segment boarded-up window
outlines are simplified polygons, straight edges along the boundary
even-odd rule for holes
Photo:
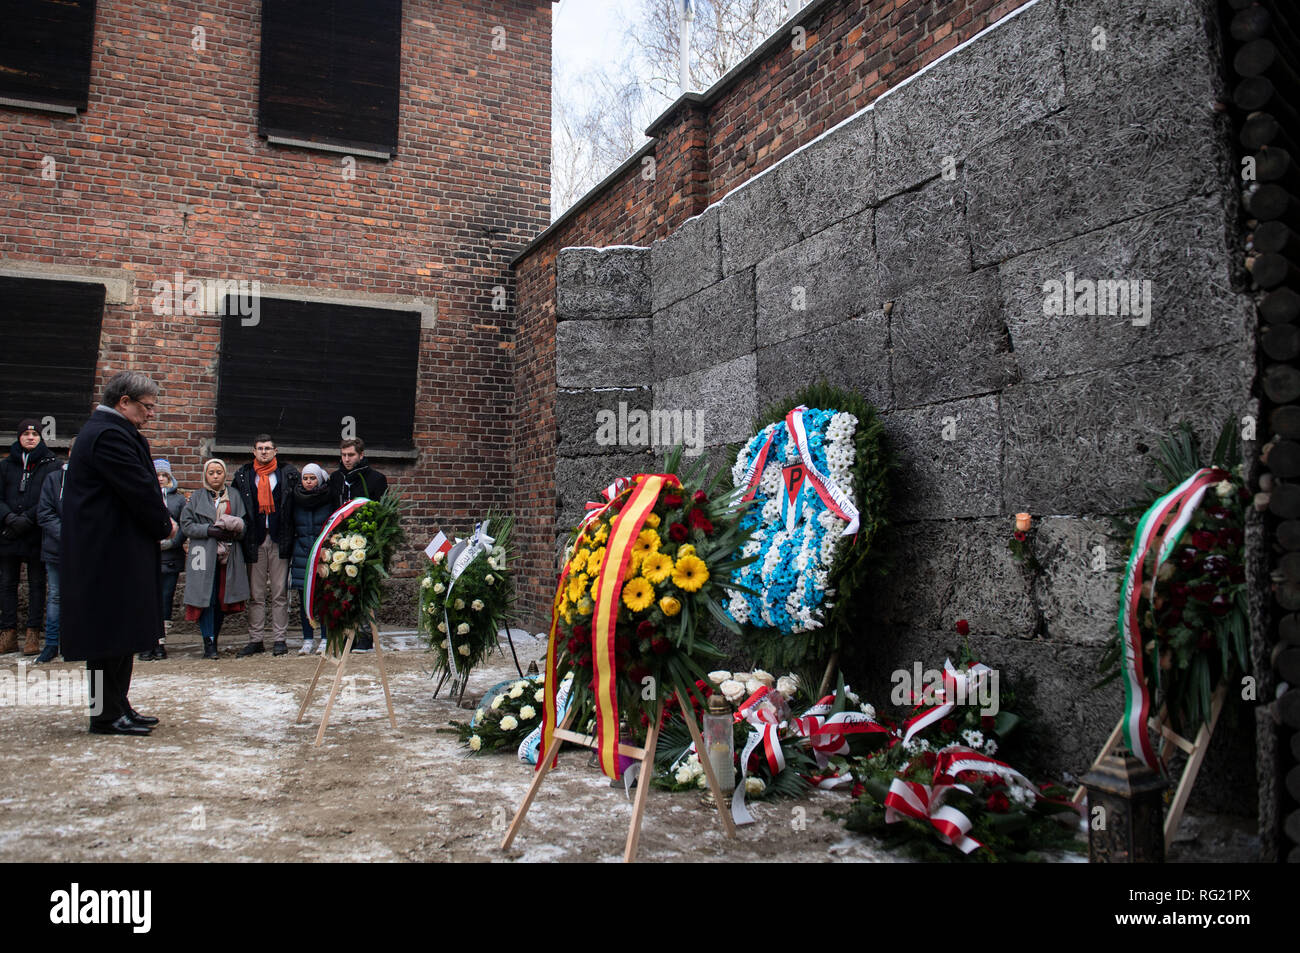
[[[263,0],[259,132],[275,141],[313,144],[388,156],[397,153],[402,0]]]
[[[0,105],[13,105],[72,113],[87,108],[96,0],[6,0],[0,7]]]
[[[260,297],[255,320],[237,313],[237,300],[226,298],[222,330],[217,409],[217,443],[251,445],[252,437],[267,431],[283,446],[335,447],[349,424],[370,450],[413,450],[414,409],[419,350],[420,314],[415,312]]]
[[[0,403],[0,424],[11,436],[18,420],[31,417],[44,420],[53,417],[53,438],[73,437],[90,415],[96,402],[93,391],[105,299],[103,284],[0,276]]]

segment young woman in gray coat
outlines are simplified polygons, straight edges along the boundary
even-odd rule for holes
[[[205,462],[203,472],[204,488],[195,491],[182,509],[181,527],[190,542],[186,568],[185,604],[187,621],[198,621],[204,647],[204,658],[217,659],[217,640],[224,614],[242,611],[249,596],[249,578],[242,547],[236,543],[243,536],[246,513],[239,493],[229,493],[226,485],[227,469],[223,461],[214,458]]]

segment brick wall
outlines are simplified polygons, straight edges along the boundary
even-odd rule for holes
[[[128,279],[126,299],[106,306],[95,387],[121,368],[141,369],[161,381],[163,411],[149,436],[157,454],[168,456],[183,487],[199,484],[200,444],[214,435],[219,317],[155,317],[150,282],[182,270],[188,277],[248,279],[334,296],[383,295],[437,302],[437,325],[422,330],[415,429],[416,462],[374,461],[412,501],[411,540],[422,548],[436,519],[462,531],[489,506],[507,507],[510,501],[514,354],[513,313],[491,308],[494,287],[515,288],[509,259],[549,218],[551,0],[408,0],[404,3],[398,154],[388,162],[357,156],[355,179],[343,178],[341,154],[269,146],[257,133],[260,4],[256,0],[155,2],[99,0],[88,110],[74,118],[0,108],[0,267],[40,265],[51,270],[112,269]],[[195,25],[206,30],[206,51],[190,48]],[[505,50],[493,50],[493,26],[505,27]],[[55,159],[56,179],[41,178],[43,157]],[[383,368],[357,367],[358,376],[383,374]]]
[[[520,606],[526,625],[543,626],[549,615],[556,534],[555,454],[555,269],[558,250],[570,246],[646,245],[666,235],[730,191],[859,110],[899,82],[1023,4],[1023,0],[832,0],[809,4],[792,24],[804,27],[801,50],[795,49],[796,31],[757,58],[737,76],[705,95],[681,99],[651,127],[654,180],[647,181],[647,163],[637,160],[555,223],[516,263],[519,298],[515,380],[517,401],[515,511],[519,519],[523,585]]]

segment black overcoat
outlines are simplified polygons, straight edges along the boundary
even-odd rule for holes
[[[61,626],[61,654],[68,661],[116,657],[149,649],[164,635],[160,599],[160,540],[171,536],[171,519],[157,483],[148,442],[128,420],[114,413],[98,409],[78,434],[65,478],[60,546]]]

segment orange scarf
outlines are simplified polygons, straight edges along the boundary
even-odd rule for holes
[[[262,514],[274,513],[275,509],[270,478],[277,468],[277,462],[275,456],[265,465],[255,459],[253,463],[256,474],[261,478],[257,482],[257,492],[258,512]]]

